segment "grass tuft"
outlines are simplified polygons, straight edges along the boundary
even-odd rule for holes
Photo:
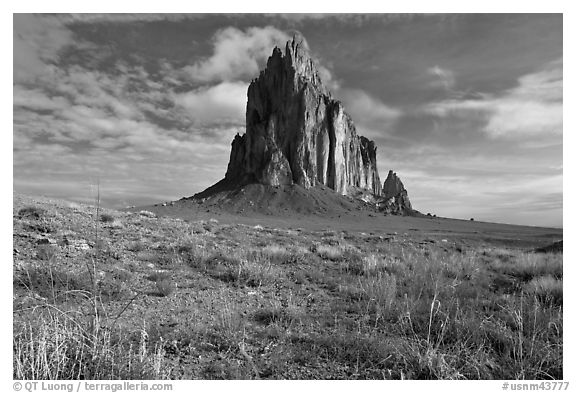
[[[130,337],[118,331],[101,331],[94,335],[87,320],[82,314],[61,311],[53,308],[37,316],[37,320],[15,324],[13,343],[13,360],[14,378],[22,380],[62,380],[95,379],[107,380],[114,379],[170,379],[170,369],[165,361],[163,342],[151,343],[147,340],[148,333],[143,329],[137,337]]]
[[[563,284],[562,279],[558,279],[550,275],[535,277],[528,283],[526,285],[527,292],[537,296],[542,301],[558,305],[562,305],[563,301]]]
[[[343,251],[340,246],[328,245],[324,244],[320,244],[315,247],[315,251],[321,258],[330,260],[335,261],[342,259],[343,255]]]

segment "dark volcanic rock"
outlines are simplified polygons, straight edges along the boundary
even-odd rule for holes
[[[390,170],[382,188],[382,198],[378,203],[380,210],[388,213],[403,214],[411,213],[413,210],[406,189],[398,176],[391,170]]]
[[[318,71],[303,45],[295,38],[286,44],[285,54],[278,48],[274,49],[265,69],[249,86],[246,116],[246,134],[235,136],[225,180],[243,184],[253,182],[273,186],[295,184],[308,188],[322,184],[346,196],[355,188],[366,189],[378,197],[381,193],[381,184],[376,164],[376,146],[372,141],[357,135],[354,124],[340,102],[333,99],[322,83]]]
[[[225,179],[192,197],[201,203],[213,203],[232,205],[252,200],[239,193],[246,185],[252,196],[260,201],[257,205],[266,210],[268,205],[263,201],[287,198],[284,202],[277,201],[279,206],[288,206],[298,211],[308,211],[303,206],[307,204],[324,212],[348,209],[346,199],[363,202],[362,207],[394,214],[414,214],[404,185],[391,170],[383,189],[378,172],[376,158],[376,147],[373,141],[358,135],[351,118],[345,111],[341,103],[333,98],[321,81],[319,73],[302,42],[295,38],[287,43],[284,53],[278,48],[274,48],[265,68],[248,87],[246,117],[246,131],[244,135],[236,135],[233,141]],[[341,202],[332,201],[328,206],[316,203],[323,198],[328,200],[337,195]],[[308,194],[308,202],[304,203],[300,196]],[[328,196],[328,189],[334,190],[337,194]],[[299,191],[289,191],[290,187],[303,189]]]

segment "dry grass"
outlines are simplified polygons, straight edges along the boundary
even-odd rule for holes
[[[527,292],[536,296],[544,302],[551,302],[555,304],[561,305],[563,301],[563,283],[562,279],[558,279],[550,275],[535,277],[528,283],[526,285]]]
[[[17,237],[21,257],[14,275],[14,379],[158,379],[162,378],[399,379],[562,379],[563,336],[562,255],[535,254],[509,249],[447,249],[444,244],[420,244],[408,238],[385,241],[351,233],[287,231],[222,224],[216,221],[187,223],[169,219],[117,213],[123,228],[103,228],[100,236],[107,246],[98,255],[95,290],[85,266],[94,256],[93,250],[64,250],[55,245],[37,246]],[[18,231],[35,231],[28,224],[51,217],[61,217],[49,224],[54,228],[64,228],[74,237],[89,238],[95,217],[78,208],[52,212],[50,205],[42,205],[42,218],[14,217]],[[68,215],[86,217],[78,224],[60,222]]]
[[[54,307],[49,307],[41,311],[37,320],[16,324],[13,342],[14,352],[13,357],[14,379],[26,380],[106,379],[164,379],[170,377],[170,371],[165,362],[162,344],[150,345],[147,341],[148,333],[143,329],[137,337],[120,336],[118,331],[101,330],[94,334],[88,318],[80,313],[72,311],[66,312]]]
[[[343,251],[340,246],[336,246],[323,244],[316,245],[315,252],[322,258],[327,259],[335,261],[341,259],[343,255]]]

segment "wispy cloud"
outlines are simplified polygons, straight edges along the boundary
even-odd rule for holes
[[[204,17],[204,14],[188,14],[184,13],[180,14],[174,13],[138,13],[134,14],[122,13],[89,13],[87,14],[78,13],[74,14],[62,14],[57,16],[68,23],[98,24],[96,23],[123,23],[167,21],[174,22],[199,19]]]
[[[424,110],[440,118],[455,117],[464,117],[472,115],[479,115],[485,117],[486,123],[483,129],[489,136],[497,138],[509,138],[539,135],[562,135],[562,88],[563,82],[561,61],[554,61],[546,69],[519,77],[517,86],[499,95],[482,95],[477,99],[454,99],[428,104]]]
[[[429,84],[433,87],[440,87],[444,89],[449,91],[454,87],[455,83],[455,78],[454,74],[451,70],[445,69],[437,65],[433,67],[427,69],[428,74],[435,77]]]
[[[57,17],[51,16],[39,16],[31,14],[14,14],[13,19],[14,32],[13,37],[13,60],[14,82],[32,82],[36,77],[47,73],[49,68],[58,58],[59,51],[66,46],[73,43],[73,34]]]

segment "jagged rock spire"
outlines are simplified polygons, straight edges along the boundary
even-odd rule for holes
[[[383,199],[380,205],[381,209],[389,213],[402,214],[409,213],[413,211],[411,203],[408,197],[408,194],[402,182],[395,172],[390,170],[382,188],[382,193]]]
[[[390,170],[386,179],[383,186],[383,194],[390,197],[395,196],[399,194],[405,190],[404,185],[398,177],[396,173]]]
[[[249,87],[246,114],[246,134],[234,138],[226,180],[245,183],[252,182],[272,185],[297,184],[307,188],[322,184],[342,194],[348,194],[355,188],[367,190],[377,196],[381,194],[381,185],[376,163],[376,145],[371,141],[357,135],[354,124],[340,102],[333,99],[321,81],[320,75],[302,39],[296,35],[286,43],[284,54],[278,47],[274,48],[265,68]]]

